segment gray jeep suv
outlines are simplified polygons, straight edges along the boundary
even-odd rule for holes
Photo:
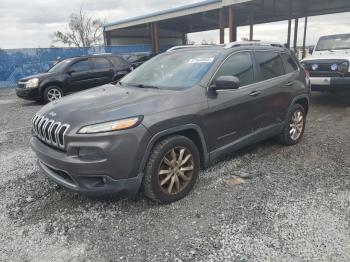
[[[150,198],[158,202],[166,203],[181,199],[193,188],[200,170],[233,151],[253,143],[275,136],[284,144],[293,145],[299,142],[303,135],[309,104],[309,96],[310,90],[306,73],[285,48],[274,44],[250,42],[208,47],[181,47],[175,48],[155,57],[138,68],[114,85],[106,85],[69,96],[44,106],[33,118],[33,136],[31,140],[31,146],[39,159],[39,164],[44,173],[53,181],[73,191],[87,193],[135,195],[141,190]]]

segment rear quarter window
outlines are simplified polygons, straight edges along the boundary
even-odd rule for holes
[[[125,68],[130,67],[130,64],[124,59],[120,57],[116,56],[110,56],[112,57],[108,57],[115,67],[120,68]]]
[[[284,75],[285,74],[283,62],[281,56],[277,53],[269,51],[256,51],[255,54],[257,65],[260,70],[261,77],[261,81],[267,80]]]
[[[284,53],[282,54],[281,54],[285,67],[286,73],[291,73],[297,70],[298,70],[298,66],[294,60],[291,56],[285,53]]]

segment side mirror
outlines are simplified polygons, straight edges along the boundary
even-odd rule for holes
[[[234,76],[220,76],[215,80],[215,84],[212,89],[217,90],[221,90],[238,89],[240,86],[240,79]]]

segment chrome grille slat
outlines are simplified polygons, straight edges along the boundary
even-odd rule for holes
[[[34,130],[37,135],[38,133],[38,125],[41,119],[41,116],[38,116],[34,124]]]
[[[46,118],[42,117],[38,124],[37,129],[38,127],[38,135],[41,139],[41,129],[45,119]]]
[[[40,125],[39,134],[42,139],[45,140],[44,135],[44,128],[46,124],[46,123],[48,120],[47,118],[43,118],[43,119]]]
[[[58,126],[56,130],[55,131],[55,135],[56,145],[59,146],[58,137],[59,139],[58,135],[59,129],[60,131],[61,122],[58,122]]]
[[[32,120],[32,128],[33,132],[37,138],[46,143],[60,149],[65,149],[65,136],[70,126],[69,124],[65,124],[57,121],[57,122],[51,119],[39,115],[35,115]]]
[[[44,128],[44,135],[46,142],[50,143],[49,133],[48,130],[49,130],[51,125],[52,125],[54,121],[53,120],[49,120],[46,124]]]

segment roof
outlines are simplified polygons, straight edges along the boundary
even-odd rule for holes
[[[104,29],[106,31],[134,26],[140,25],[144,24],[182,16],[218,9],[227,6],[246,2],[253,1],[251,0],[206,0],[199,2],[185,5],[172,8],[157,12],[132,18],[125,19],[103,25]]]

